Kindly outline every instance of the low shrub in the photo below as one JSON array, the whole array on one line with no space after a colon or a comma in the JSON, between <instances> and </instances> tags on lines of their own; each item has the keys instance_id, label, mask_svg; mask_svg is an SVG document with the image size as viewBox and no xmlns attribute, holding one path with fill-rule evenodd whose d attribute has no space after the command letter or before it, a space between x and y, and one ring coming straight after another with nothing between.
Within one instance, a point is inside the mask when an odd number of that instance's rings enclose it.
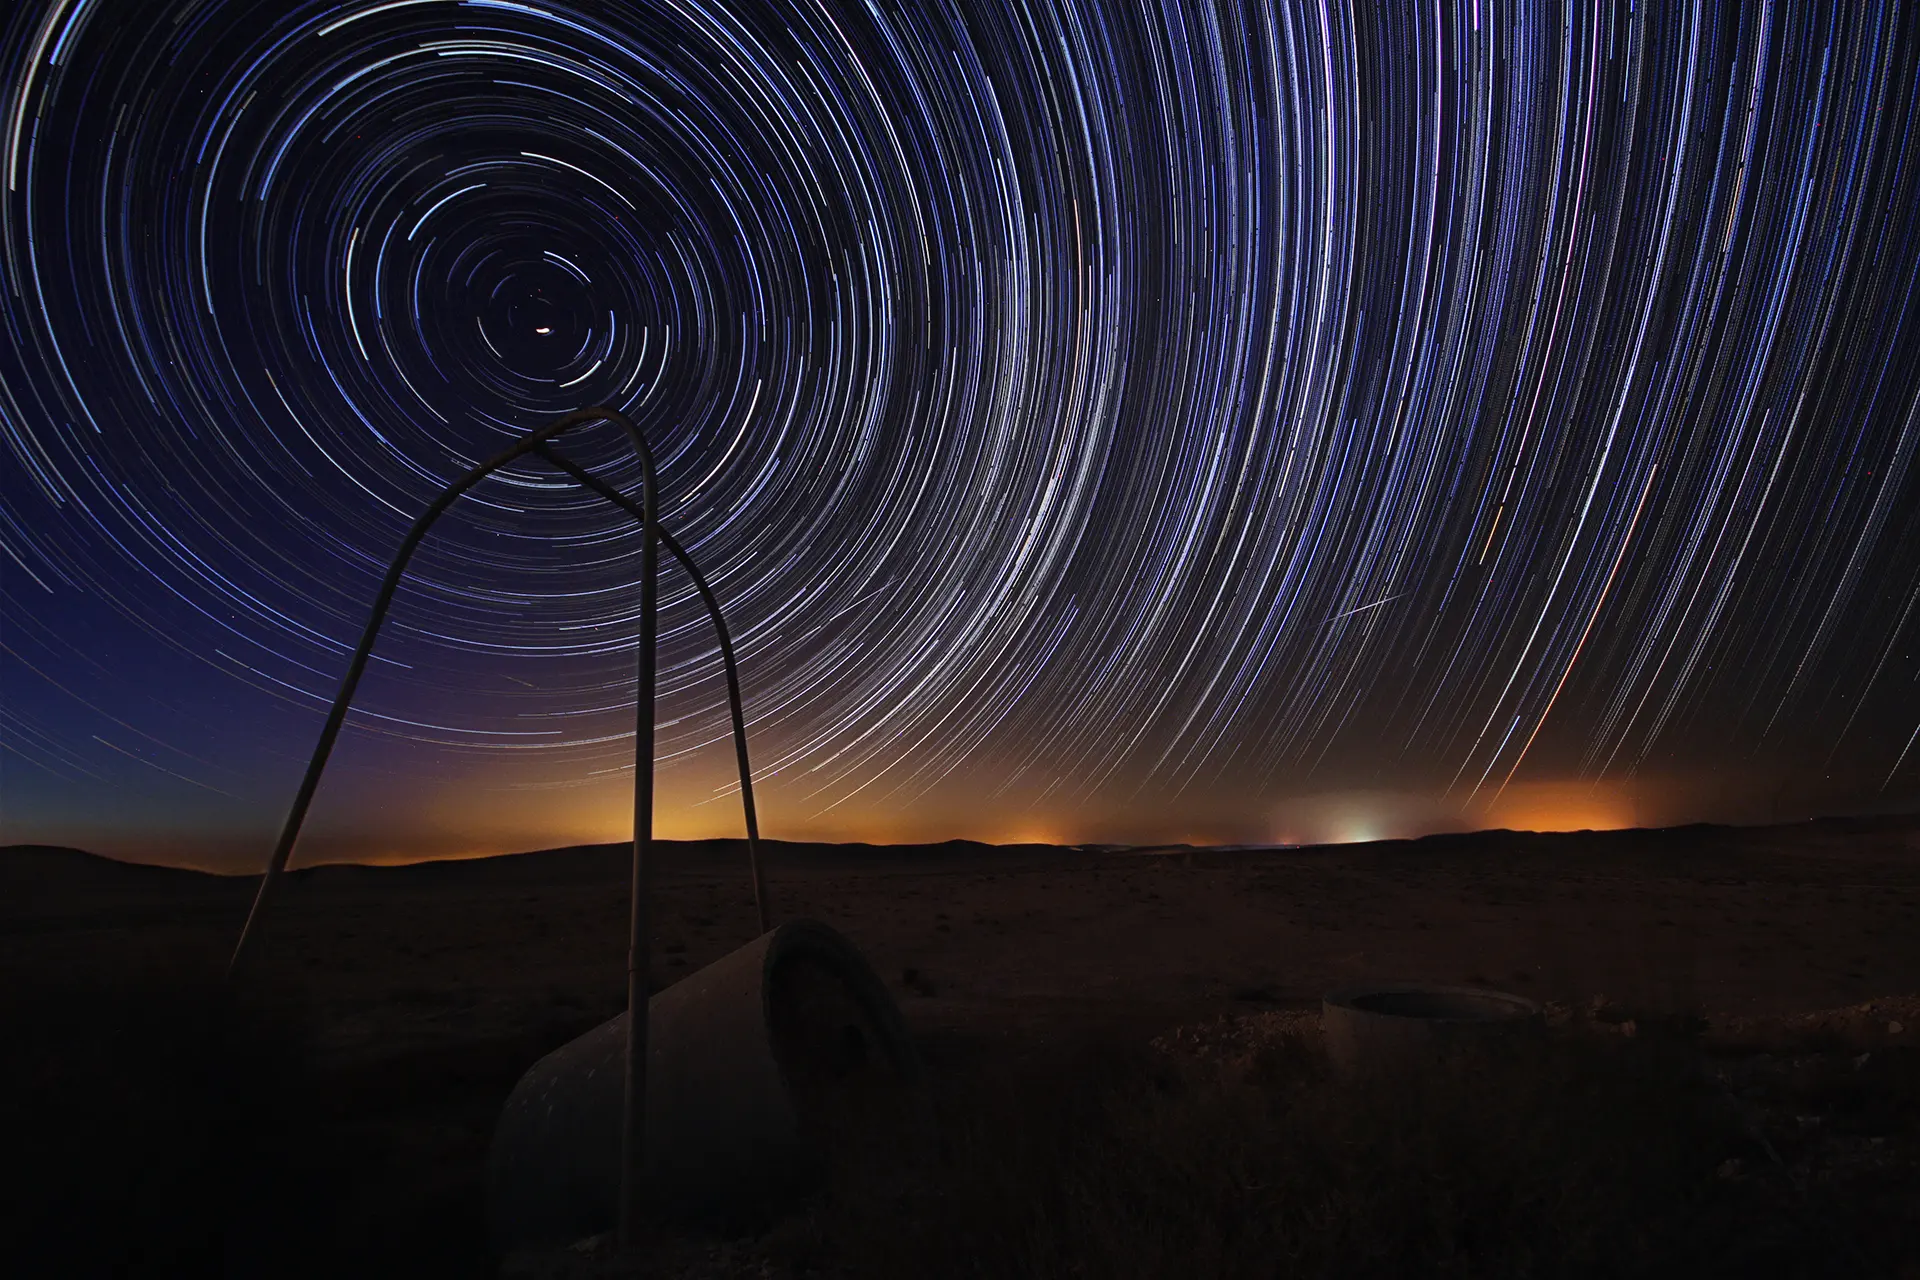
<instances>
[{"instance_id":1,"label":"low shrub","mask_svg":"<svg viewBox=\"0 0 1920 1280\"><path fill-rule=\"evenodd\" d=\"M120 983L50 980L7 983L0 1001L6 1051L0 1055L0 1131L5 1133L13 1172L0 1226L12 1263L30 1275L251 1274L295 1222L310 1220L327 1173L325 1125L309 1112L301 1087L306 1075L306 1020L301 1002L286 995L234 995L214 976L145 972Z\"/></svg>"},{"instance_id":2,"label":"low shrub","mask_svg":"<svg viewBox=\"0 0 1920 1280\"><path fill-rule=\"evenodd\" d=\"M921 1130L905 1139L898 1128L842 1152L831 1191L773 1244L796 1270L875 1277L1068 1277L1155 1280L1164 1277L1548 1277L1649 1275L1858 1274L1821 1224L1798 1214L1786 1179L1728 1178L1729 1161L1751 1166L1761 1155L1735 1107L1684 1042L1581 1033L1361 1077L1338 1076L1300 1039L1281 1040L1227 1069L1154 1054L1115 1052L959 1082L934 1092Z\"/></svg>"}]
</instances>

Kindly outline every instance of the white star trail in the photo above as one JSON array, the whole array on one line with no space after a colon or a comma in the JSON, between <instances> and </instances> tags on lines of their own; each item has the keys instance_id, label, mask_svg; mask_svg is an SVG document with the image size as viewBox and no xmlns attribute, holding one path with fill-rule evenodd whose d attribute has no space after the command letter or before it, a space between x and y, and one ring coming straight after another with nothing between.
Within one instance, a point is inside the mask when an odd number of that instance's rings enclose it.
<instances>
[{"instance_id":1,"label":"white star trail","mask_svg":"<svg viewBox=\"0 0 1920 1280\"><path fill-rule=\"evenodd\" d=\"M1816 750L1865 791L1915 789L1914 601L1919 594L1920 12L1907 4L1389 6L1153 3L785 4L27 0L5 28L0 393L9 647L9 792L121 769L65 686L84 687L175 753L146 765L233 792L258 758L302 755L388 555L438 488L519 432L588 403L622 408L649 432L664 482L662 517L705 566L735 627L756 754L776 812L904 814L923 804L1054 805L1089 814L1146 800L1258 814L1266 796L1307 785L1407 785L1464 802L1533 776L1605 782L1654 771L1758 773ZM478 488L416 560L355 730L594 777L619 765L639 562L631 519L533 462ZM690 586L670 574L664 599L661 757L672 767L725 735L716 650ZM581 461L628 490L639 473L610 434L582 446ZM143 653L200 671L161 704Z\"/></svg>"}]
</instances>

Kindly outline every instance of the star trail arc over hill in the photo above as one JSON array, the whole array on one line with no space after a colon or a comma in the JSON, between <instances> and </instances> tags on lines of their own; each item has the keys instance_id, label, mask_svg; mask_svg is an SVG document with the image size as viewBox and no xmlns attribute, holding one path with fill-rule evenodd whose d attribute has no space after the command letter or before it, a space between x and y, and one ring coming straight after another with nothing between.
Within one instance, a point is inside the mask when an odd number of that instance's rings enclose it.
<instances>
[{"instance_id":1,"label":"star trail arc over hill","mask_svg":"<svg viewBox=\"0 0 1920 1280\"><path fill-rule=\"evenodd\" d=\"M1734 6L1030 3L597 6L512 0L327 2L37 0L15 8L5 34L0 417L4 440L6 822L36 839L91 829L104 785L130 828L257 831L285 799L392 547L438 489L515 434L587 403L623 408L649 432L663 481L662 518L705 566L735 628L771 831L867 834L1329 836L1279 819L1288 796L1384 788L1471 823L1542 784L1599 794L1666 777L1686 795L1764 794L1784 771L1854 803L1920 788L1914 606L1920 595L1919 9L1895 4ZM619 834L639 556L629 518L533 461L479 487L419 554L353 719L334 802L344 849L384 831L382 849ZM669 574L663 599L663 831L727 829L725 719L718 657L690 584ZM630 493L634 469L610 433L577 456Z\"/></svg>"}]
</instances>

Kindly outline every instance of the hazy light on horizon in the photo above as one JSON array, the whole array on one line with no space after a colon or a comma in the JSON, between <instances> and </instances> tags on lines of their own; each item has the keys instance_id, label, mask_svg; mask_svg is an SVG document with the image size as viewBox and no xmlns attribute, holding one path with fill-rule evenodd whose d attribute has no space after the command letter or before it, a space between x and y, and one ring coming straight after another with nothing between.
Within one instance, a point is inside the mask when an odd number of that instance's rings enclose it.
<instances>
[{"instance_id":1,"label":"hazy light on horizon","mask_svg":"<svg viewBox=\"0 0 1920 1280\"><path fill-rule=\"evenodd\" d=\"M735 636L769 834L868 839L1354 841L1487 825L1553 829L1775 816L1920 798L1920 266L1920 21L1898 4L1539 5L1484 24L1447 5L1380 22L1340 6L1103 0L804 6L15 0L0 45L0 321L1 835L254 856L277 826L392 554L444 486L533 427L595 402L631 413L657 459L661 517L712 579ZM412 560L316 808L306 857L448 855L624 836L641 541L631 517L527 459L462 496ZM718 650L696 593L671 564L661 579L661 834L737 832ZM569 436L561 451L628 494L643 478L630 441L609 427Z\"/></svg>"}]
</instances>

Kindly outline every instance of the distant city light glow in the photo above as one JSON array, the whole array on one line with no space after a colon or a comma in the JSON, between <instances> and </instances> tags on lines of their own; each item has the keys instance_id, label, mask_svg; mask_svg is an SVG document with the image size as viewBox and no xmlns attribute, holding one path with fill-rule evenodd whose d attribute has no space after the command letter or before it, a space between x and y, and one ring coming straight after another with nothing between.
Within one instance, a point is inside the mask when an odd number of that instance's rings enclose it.
<instances>
[{"instance_id":1,"label":"distant city light glow","mask_svg":"<svg viewBox=\"0 0 1920 1280\"><path fill-rule=\"evenodd\" d=\"M1368 840L1491 825L1557 830L1714 815L1754 819L1920 798L1920 259L1920 20L1895 3L1514 6L1484 25L1460 8L1095 0L815 6L219 0L15 0L0 45L0 316L0 617L0 815L6 838L96 844L225 842L249 866L285 807L391 554L445 484L528 428L590 403L633 414L660 465L660 516L711 577L734 629L767 833L1131 841ZM633 519L532 459L473 488L427 539L403 584L314 815L313 848L392 856L623 836L628 829L639 536ZM738 832L718 651L697 598L674 566L663 571L660 831ZM637 495L641 468L612 431L565 445L606 482Z\"/></svg>"}]
</instances>

